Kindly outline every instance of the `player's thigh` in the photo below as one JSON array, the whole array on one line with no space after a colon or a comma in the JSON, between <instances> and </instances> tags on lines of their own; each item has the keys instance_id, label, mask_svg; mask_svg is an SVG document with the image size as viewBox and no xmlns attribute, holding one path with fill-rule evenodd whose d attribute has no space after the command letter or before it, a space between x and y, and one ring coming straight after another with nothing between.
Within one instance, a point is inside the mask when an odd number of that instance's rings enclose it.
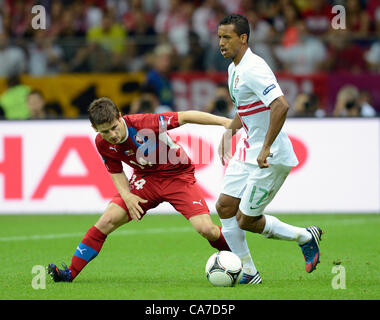
<instances>
[{"instance_id":1,"label":"player's thigh","mask_svg":"<svg viewBox=\"0 0 380 320\"><path fill-rule=\"evenodd\" d=\"M95 225L101 232L108 235L120 226L130 221L132 219L127 214L126 210L117 204L112 202L110 202L105 211Z\"/></svg>"},{"instance_id":2,"label":"player's thigh","mask_svg":"<svg viewBox=\"0 0 380 320\"><path fill-rule=\"evenodd\" d=\"M216 206L217 211L221 219L229 218L235 215L238 209L240 202L241 197L242 197L246 188L247 180L249 173L245 164L239 161L232 159L227 167L223 181L222 191L217 201Z\"/></svg>"},{"instance_id":3,"label":"player's thigh","mask_svg":"<svg viewBox=\"0 0 380 320\"><path fill-rule=\"evenodd\" d=\"M247 181L247 177L249 176L249 167L247 167L245 163L232 159L229 163L227 168L223 179L222 194L229 196L233 198L241 198L245 190L246 185Z\"/></svg>"},{"instance_id":4,"label":"player's thigh","mask_svg":"<svg viewBox=\"0 0 380 320\"><path fill-rule=\"evenodd\" d=\"M247 181L247 186L240 203L239 209L244 215L251 216L260 216L263 212L266 206L272 201L288 175L292 167L272 164L267 168L260 168L255 165Z\"/></svg>"},{"instance_id":5,"label":"player's thigh","mask_svg":"<svg viewBox=\"0 0 380 320\"><path fill-rule=\"evenodd\" d=\"M203 195L203 194L194 177L194 179L186 181L185 179L172 179L165 187L163 193L164 201L168 202L179 212L187 219L189 219L194 216L204 214L209 214L209 209Z\"/></svg>"}]
</instances>

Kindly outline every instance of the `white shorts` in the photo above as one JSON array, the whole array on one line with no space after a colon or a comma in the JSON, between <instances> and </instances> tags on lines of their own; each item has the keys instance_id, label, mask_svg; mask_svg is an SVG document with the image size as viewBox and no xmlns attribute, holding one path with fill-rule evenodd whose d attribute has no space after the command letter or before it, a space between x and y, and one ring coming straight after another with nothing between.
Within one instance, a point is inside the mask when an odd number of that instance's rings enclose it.
<instances>
[{"instance_id":1,"label":"white shorts","mask_svg":"<svg viewBox=\"0 0 380 320\"><path fill-rule=\"evenodd\" d=\"M240 198L241 200L239 207L240 211L246 215L251 216L258 216L262 214L265 208L272 200L282 185L289 173L292 167L279 164L270 164L269 168L260 168L256 165L247 163L232 159L228 166L224 177L222 193L236 198Z\"/></svg>"}]
</instances>

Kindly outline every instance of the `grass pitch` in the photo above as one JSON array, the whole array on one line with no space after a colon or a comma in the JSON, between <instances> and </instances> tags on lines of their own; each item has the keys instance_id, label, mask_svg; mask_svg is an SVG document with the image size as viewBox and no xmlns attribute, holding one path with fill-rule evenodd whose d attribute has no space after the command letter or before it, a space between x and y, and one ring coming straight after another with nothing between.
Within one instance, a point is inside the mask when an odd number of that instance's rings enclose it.
<instances>
[{"instance_id":1,"label":"grass pitch","mask_svg":"<svg viewBox=\"0 0 380 320\"><path fill-rule=\"evenodd\" d=\"M259 299L326 300L380 299L380 248L379 243L380 215L349 214L329 215L310 214L306 215L277 215L282 221L299 226L319 225L325 233L321 243L321 262L313 273L307 274L304 269L304 260L299 247L293 242L266 239L260 235L247 233L247 238L254 260L263 280L263 285L249 286L238 285L232 288L214 288L206 279L204 269L207 259L215 250L209 246L208 242L195 232L189 223L180 215L148 215L139 222L132 222L121 227L108 237L99 255L85 267L73 283L55 283L46 275L46 289L33 289L32 282L39 272L32 272L34 266L45 266L51 262L58 264L65 262L69 265L74 251L86 232L97 220L100 215L0 215L0 259L1 263L0 282L0 299L42 300L53 299L74 300L89 299L158 300L254 300ZM219 223L218 216L211 215L215 222Z\"/></svg>"}]
</instances>

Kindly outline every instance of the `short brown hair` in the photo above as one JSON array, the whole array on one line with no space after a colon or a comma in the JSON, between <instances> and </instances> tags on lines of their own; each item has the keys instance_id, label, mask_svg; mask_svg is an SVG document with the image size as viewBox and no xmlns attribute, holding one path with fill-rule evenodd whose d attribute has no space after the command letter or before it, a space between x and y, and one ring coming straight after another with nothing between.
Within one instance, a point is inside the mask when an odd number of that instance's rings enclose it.
<instances>
[{"instance_id":1,"label":"short brown hair","mask_svg":"<svg viewBox=\"0 0 380 320\"><path fill-rule=\"evenodd\" d=\"M115 104L112 100L106 97L102 97L93 101L90 105L88 109L89 119L94 127L101 124L105 123L109 123L114 120L119 118L119 110Z\"/></svg>"}]
</instances>

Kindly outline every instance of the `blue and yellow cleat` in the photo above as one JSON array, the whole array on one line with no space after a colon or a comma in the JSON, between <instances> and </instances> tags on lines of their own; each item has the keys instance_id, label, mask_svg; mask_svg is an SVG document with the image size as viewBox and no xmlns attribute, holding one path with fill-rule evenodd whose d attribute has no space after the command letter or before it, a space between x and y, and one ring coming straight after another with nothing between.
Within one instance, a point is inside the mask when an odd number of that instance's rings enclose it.
<instances>
[{"instance_id":1,"label":"blue and yellow cleat","mask_svg":"<svg viewBox=\"0 0 380 320\"><path fill-rule=\"evenodd\" d=\"M306 228L306 230L311 233L312 239L306 243L302 245L299 245L301 249L305 259L305 266L306 272L310 273L316 269L316 265L320 262L319 259L320 255L319 246L320 240L321 242L322 231L319 227L313 226Z\"/></svg>"},{"instance_id":2,"label":"blue and yellow cleat","mask_svg":"<svg viewBox=\"0 0 380 320\"><path fill-rule=\"evenodd\" d=\"M262 280L258 271L255 275L251 275L246 273L243 273L241 280L240 279L239 284L261 284L262 282Z\"/></svg>"},{"instance_id":3,"label":"blue and yellow cleat","mask_svg":"<svg viewBox=\"0 0 380 320\"><path fill-rule=\"evenodd\" d=\"M66 265L62 263L62 265L63 269L58 269L58 267L54 264L49 264L47 268L47 272L51 277L54 282L71 282L71 271Z\"/></svg>"}]
</instances>

